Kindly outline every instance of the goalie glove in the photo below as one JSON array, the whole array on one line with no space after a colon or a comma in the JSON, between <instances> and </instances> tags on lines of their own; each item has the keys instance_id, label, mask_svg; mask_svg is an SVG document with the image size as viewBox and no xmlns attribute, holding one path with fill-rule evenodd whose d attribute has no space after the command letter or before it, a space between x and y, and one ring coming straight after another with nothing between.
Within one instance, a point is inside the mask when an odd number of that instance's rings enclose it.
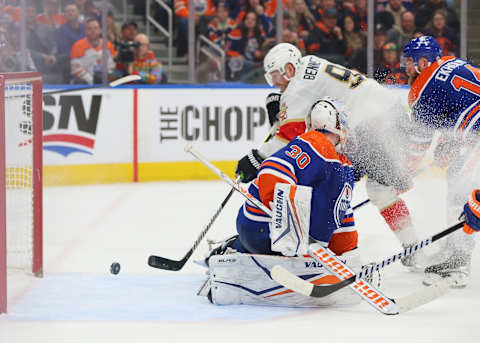
<instances>
[{"instance_id":1,"label":"goalie glove","mask_svg":"<svg viewBox=\"0 0 480 343\"><path fill-rule=\"evenodd\" d=\"M464 211L460 217L466 216L465 217L464 231L469 234L473 233L475 230L476 232L480 231L480 189L475 189L472 193L471 197L464 207Z\"/></svg>"},{"instance_id":2,"label":"goalie glove","mask_svg":"<svg viewBox=\"0 0 480 343\"><path fill-rule=\"evenodd\" d=\"M266 101L266 106L268 114L269 121L271 126L273 126L275 122L276 122L280 119L277 116L280 110L280 100L281 94L279 93L271 93L267 96Z\"/></svg>"},{"instance_id":3,"label":"goalie glove","mask_svg":"<svg viewBox=\"0 0 480 343\"><path fill-rule=\"evenodd\" d=\"M240 182L247 183L255 179L261 164L265 159L260 155L256 149L252 149L249 153L239 160L235 172L236 176L240 178Z\"/></svg>"}]
</instances>

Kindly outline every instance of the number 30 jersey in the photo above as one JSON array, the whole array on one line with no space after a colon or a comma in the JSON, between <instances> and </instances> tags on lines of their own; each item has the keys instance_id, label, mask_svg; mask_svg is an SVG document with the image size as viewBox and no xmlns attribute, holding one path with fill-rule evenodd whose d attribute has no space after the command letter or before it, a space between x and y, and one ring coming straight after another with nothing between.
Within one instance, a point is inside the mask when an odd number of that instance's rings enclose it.
<instances>
[{"instance_id":1,"label":"number 30 jersey","mask_svg":"<svg viewBox=\"0 0 480 343\"><path fill-rule=\"evenodd\" d=\"M391 97L399 97L375 81L366 77L360 73L318 57L309 55L302 58L294 76L281 96L279 117L280 121L280 129L275 137L276 141L272 140L260 148L260 152L267 157L291 140L305 131L305 118L314 103L323 97L328 96L341 100L350 115L349 124L353 127L362 118L362 114L381 114L389 109L395 102ZM384 106L380 103L384 101Z\"/></svg>"},{"instance_id":2,"label":"number 30 jersey","mask_svg":"<svg viewBox=\"0 0 480 343\"><path fill-rule=\"evenodd\" d=\"M341 254L357 247L358 235L354 225L354 218L350 203L352 198L353 184L353 173L350 162L344 154L338 155L333 145L322 133L312 130L299 136L284 147L265 160L261 165L257 179L249 187L249 192L267 206L271 206L273 199L275 184L279 182L312 187L310 226L310 236L316 240L328 244L329 248L337 254ZM258 208L246 201L240 214L249 220L269 222L268 216ZM269 230L267 225L264 230Z\"/></svg>"},{"instance_id":3,"label":"number 30 jersey","mask_svg":"<svg viewBox=\"0 0 480 343\"><path fill-rule=\"evenodd\" d=\"M480 132L480 70L469 62L452 56L446 56L433 63L419 75L411 87L409 94L409 102L415 120L430 127L437 129L453 129L458 138L467 137L471 132Z\"/></svg>"}]
</instances>

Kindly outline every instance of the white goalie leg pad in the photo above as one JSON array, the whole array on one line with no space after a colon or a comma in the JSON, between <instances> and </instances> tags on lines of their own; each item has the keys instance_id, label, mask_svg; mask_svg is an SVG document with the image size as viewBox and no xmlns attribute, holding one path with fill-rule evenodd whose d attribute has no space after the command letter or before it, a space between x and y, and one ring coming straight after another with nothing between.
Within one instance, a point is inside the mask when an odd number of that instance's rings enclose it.
<instances>
[{"instance_id":1,"label":"white goalie leg pad","mask_svg":"<svg viewBox=\"0 0 480 343\"><path fill-rule=\"evenodd\" d=\"M367 178L366 183L366 188L367 194L371 202L380 210L384 209L384 208L388 207L398 200L398 196L396 191L393 186L388 186L381 184L373 179Z\"/></svg>"},{"instance_id":2,"label":"white goalie leg pad","mask_svg":"<svg viewBox=\"0 0 480 343\"><path fill-rule=\"evenodd\" d=\"M311 195L312 191L311 187L277 183L275 187L272 210L273 214L270 224L270 231L271 247L272 251L279 252L286 256L300 256L307 253L308 249L311 200Z\"/></svg>"},{"instance_id":3,"label":"white goalie leg pad","mask_svg":"<svg viewBox=\"0 0 480 343\"><path fill-rule=\"evenodd\" d=\"M289 271L306 280L318 284L332 284L339 280L331 275L317 262L309 257L292 257L235 253L234 254L214 256L210 259L210 281L212 302L217 305L242 304L272 306L307 307L348 306L358 304L361 300L349 287L323 298L315 298L296 293L280 285L270 277L270 271L274 265L280 265ZM354 253L338 257L353 268L360 270L358 254Z\"/></svg>"}]
</instances>

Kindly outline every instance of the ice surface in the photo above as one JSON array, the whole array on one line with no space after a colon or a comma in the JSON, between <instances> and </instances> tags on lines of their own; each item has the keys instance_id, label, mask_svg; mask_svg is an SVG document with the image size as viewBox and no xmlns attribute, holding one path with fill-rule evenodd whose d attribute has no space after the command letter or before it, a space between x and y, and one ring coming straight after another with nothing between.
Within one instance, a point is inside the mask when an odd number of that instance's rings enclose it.
<instances>
[{"instance_id":1,"label":"ice surface","mask_svg":"<svg viewBox=\"0 0 480 343\"><path fill-rule=\"evenodd\" d=\"M475 249L470 284L466 289L452 291L441 299L399 316L389 317L377 313L365 303L352 307L321 309L274 308L254 306L214 306L195 294L204 279L204 269L190 262L179 272L160 271L147 267L146 260L151 253L179 260L189 248L228 192L228 186L221 182L173 182L51 188L45 188L45 278L38 280L18 273L9 276L9 314L0 316L0 343L21 342L265 342L319 341L332 342L480 342L480 334L476 327L480 312L480 251ZM425 175L416 179L415 187L404 195L420 237L426 237L445 228L445 184L441 177ZM383 259L401 248L372 205L368 204L356 212L362 253L367 261ZM382 289L391 297L399 296L421 287L421 275L408 272L398 263L385 269L382 278ZM236 211L243 200L237 193L230 201L206 237L220 239L234 232ZM366 198L364 186L361 182L354 196L354 205ZM109 269L112 261L118 261L123 266L119 275L111 275ZM201 258L208 248L204 241L192 258ZM433 253L439 248L433 245L427 253Z\"/></svg>"}]
</instances>

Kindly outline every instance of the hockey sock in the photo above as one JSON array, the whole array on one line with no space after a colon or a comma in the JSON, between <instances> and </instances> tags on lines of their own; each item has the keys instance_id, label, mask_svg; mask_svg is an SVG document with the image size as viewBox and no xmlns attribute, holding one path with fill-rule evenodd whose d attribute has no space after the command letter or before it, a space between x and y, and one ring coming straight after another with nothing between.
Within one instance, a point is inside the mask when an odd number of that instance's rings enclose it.
<instances>
[{"instance_id":1,"label":"hockey sock","mask_svg":"<svg viewBox=\"0 0 480 343\"><path fill-rule=\"evenodd\" d=\"M409 211L405 203L402 199L398 199L388 207L380 211L381 214L390 228L395 234L399 240L403 243L410 243L416 240L410 215Z\"/></svg>"}]
</instances>

